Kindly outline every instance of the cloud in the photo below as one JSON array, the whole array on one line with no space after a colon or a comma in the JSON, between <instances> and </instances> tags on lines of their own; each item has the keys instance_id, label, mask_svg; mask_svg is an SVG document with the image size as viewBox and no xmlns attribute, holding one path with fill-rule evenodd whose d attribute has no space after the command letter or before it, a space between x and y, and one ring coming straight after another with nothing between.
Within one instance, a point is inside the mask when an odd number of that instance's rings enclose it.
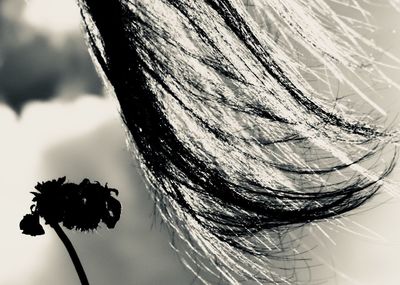
<instances>
[{"instance_id":1,"label":"cloud","mask_svg":"<svg viewBox=\"0 0 400 285\"><path fill-rule=\"evenodd\" d=\"M94 69L82 36L77 29L63 33L49 33L37 26L30 25L28 21L24 21L23 13L33 14L29 9L33 9L35 2L26 6L25 2L20 0L6 0L0 3L0 99L19 113L27 102L34 100L47 100L59 96L66 98L73 98L83 93L102 94L102 84Z\"/></svg>"},{"instance_id":2,"label":"cloud","mask_svg":"<svg viewBox=\"0 0 400 285\"><path fill-rule=\"evenodd\" d=\"M79 27L80 13L76 1L72 0L29 0L22 15L24 20L31 25L35 27L52 33L56 33L74 31L79 31Z\"/></svg>"}]
</instances>

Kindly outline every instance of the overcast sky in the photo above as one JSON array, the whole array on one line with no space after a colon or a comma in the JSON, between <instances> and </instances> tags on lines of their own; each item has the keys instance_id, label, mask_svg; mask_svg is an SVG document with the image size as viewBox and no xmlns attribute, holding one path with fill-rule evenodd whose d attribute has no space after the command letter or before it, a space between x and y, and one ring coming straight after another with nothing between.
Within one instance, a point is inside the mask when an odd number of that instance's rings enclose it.
<instances>
[{"instance_id":1,"label":"overcast sky","mask_svg":"<svg viewBox=\"0 0 400 285\"><path fill-rule=\"evenodd\" d=\"M69 232L81 257L92 284L137 284L141 285L160 284L191 284L194 276L184 269L175 253L169 247L170 237L157 221L153 229L153 204L146 192L135 161L126 147L125 134L115 101L103 94L102 85L92 66L79 26L79 12L72 0L0 0L0 134L0 191L3 204L0 210L0 220L2 224L0 280L1 285L23 285L78 284L78 279L64 248L50 228L45 228L46 235L34 238L21 234L18 225L23 215L28 212L33 188L37 181L51 179L66 175L71 181L78 182L85 177L105 183L120 190L123 207L123 215L116 229L111 231L102 229L92 234L77 234ZM358 234L322 223L321 228L313 230L317 238L311 237L306 243L311 247L317 246L311 255L315 264L327 263L323 269L313 269L313 277L328 279L326 284L399 285L398 258L400 251L400 206L398 199L393 199L379 207L374 207L390 198L384 193L368 206L368 211L359 214L344 222L347 228L354 229ZM378 9L376 16L383 28L374 38L385 48L400 55L399 21L399 15ZM393 118L399 109L400 96L389 87L375 99ZM390 75L400 82L399 72L394 72ZM324 232L333 238L325 237Z\"/></svg>"}]
</instances>

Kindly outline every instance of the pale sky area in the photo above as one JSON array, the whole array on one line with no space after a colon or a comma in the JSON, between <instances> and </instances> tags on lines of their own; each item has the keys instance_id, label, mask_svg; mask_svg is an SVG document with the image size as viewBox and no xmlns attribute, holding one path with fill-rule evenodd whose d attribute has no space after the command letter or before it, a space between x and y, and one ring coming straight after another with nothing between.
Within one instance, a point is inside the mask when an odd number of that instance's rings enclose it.
<instances>
[{"instance_id":1,"label":"pale sky area","mask_svg":"<svg viewBox=\"0 0 400 285\"><path fill-rule=\"evenodd\" d=\"M72 0L2 0L0 4L0 130L2 134L0 142L0 188L3 204L0 210L2 229L0 267L0 285L56 285L79 284L76 274L63 246L51 229L45 225L46 235L37 237L22 235L18 225L23 215L28 213L33 189L37 182L60 177L66 175L72 182L80 182L85 176L119 189L123 207L122 217L115 230L101 229L93 234L66 232L72 239L92 284L99 285L117 284L160 285L192 284L194 276L185 269L169 245L170 236L153 216L153 203L147 194L136 163L126 146L125 131L119 116L118 107L112 96L106 95L90 63L83 37L80 32L79 11ZM312 268L312 279L322 278L326 284L347 285L400 285L399 262L400 246L400 200L384 192L355 215L333 225L322 223L311 229L305 242L312 249L308 255L318 267ZM378 14L378 18L383 27L382 33L376 34L376 41L386 49L400 55L400 31L399 15L394 13L389 16ZM374 99L393 118L397 115L400 105L400 91L387 89ZM16 74L14 81L2 75L2 69L8 67L6 74ZM34 56L25 55L20 61L18 55L31 50ZM399 71L391 73L395 81L400 82ZM400 169L396 168L391 178L398 180ZM18 63L23 67L19 72Z\"/></svg>"},{"instance_id":2,"label":"pale sky area","mask_svg":"<svg viewBox=\"0 0 400 285\"><path fill-rule=\"evenodd\" d=\"M79 30L79 24L80 18L79 9L72 0L26 0L27 5L22 14L23 19L32 26L39 29L56 34ZM58 12L62 10L62 14Z\"/></svg>"}]
</instances>

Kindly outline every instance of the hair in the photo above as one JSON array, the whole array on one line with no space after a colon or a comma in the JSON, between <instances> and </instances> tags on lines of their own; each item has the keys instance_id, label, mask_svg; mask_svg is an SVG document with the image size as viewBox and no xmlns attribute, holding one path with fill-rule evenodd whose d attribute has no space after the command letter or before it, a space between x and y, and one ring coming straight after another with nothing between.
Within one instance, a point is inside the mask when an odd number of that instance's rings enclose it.
<instances>
[{"instance_id":1,"label":"hair","mask_svg":"<svg viewBox=\"0 0 400 285\"><path fill-rule=\"evenodd\" d=\"M371 51L384 53L349 25L360 20L341 17L331 7L328 1L285 0L273 1L255 0L246 4L239 0L80 0L83 19L91 52L104 79L119 101L121 113L135 148L160 214L178 239L186 244L184 250L176 246L186 266L194 272L201 269L198 279L207 284L213 277L236 285L246 280L259 283L295 283L295 273L284 275L275 263L290 258L285 253L292 244L283 241L285 234L303 225L340 216L364 204L384 185L383 180L393 169L396 158L396 132L385 129L381 118L384 111L362 91L376 83L366 83L364 75L372 74L383 82L394 84L382 71L378 62L367 54ZM372 107L371 115L359 114L340 98L335 98L335 81L359 96ZM361 16L365 14L358 1L349 1ZM366 23L362 28L371 28Z\"/></svg>"}]
</instances>

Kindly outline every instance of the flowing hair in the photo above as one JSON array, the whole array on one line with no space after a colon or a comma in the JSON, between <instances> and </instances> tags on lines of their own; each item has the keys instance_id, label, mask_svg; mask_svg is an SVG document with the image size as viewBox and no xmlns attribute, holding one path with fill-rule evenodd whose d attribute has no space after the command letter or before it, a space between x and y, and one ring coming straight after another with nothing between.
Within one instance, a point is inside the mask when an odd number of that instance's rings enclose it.
<instances>
[{"instance_id":1,"label":"flowing hair","mask_svg":"<svg viewBox=\"0 0 400 285\"><path fill-rule=\"evenodd\" d=\"M119 102L122 116L160 214L176 237L184 246L174 245L187 267L198 275L199 280L207 284L213 280L235 284L248 282L293 284L297 281L294 273L285 275L276 263L290 259L285 252L292 245L283 238L291 230L312 222L338 217L362 205L375 194L393 168L396 158L396 132L383 128L384 111L362 91L382 82L394 84L383 72L379 63L368 55L371 50L396 59L364 38L353 26L368 30L372 26L363 20L366 13L359 1L257 0L250 2L241 0L79 0L88 42L99 71ZM335 95L340 85L362 98L373 109L368 116L357 112L343 99ZM351 18L340 15L331 7L334 2L338 5L347 5L358 12L358 17ZM374 83L365 81L367 75L374 75Z\"/></svg>"}]
</instances>

